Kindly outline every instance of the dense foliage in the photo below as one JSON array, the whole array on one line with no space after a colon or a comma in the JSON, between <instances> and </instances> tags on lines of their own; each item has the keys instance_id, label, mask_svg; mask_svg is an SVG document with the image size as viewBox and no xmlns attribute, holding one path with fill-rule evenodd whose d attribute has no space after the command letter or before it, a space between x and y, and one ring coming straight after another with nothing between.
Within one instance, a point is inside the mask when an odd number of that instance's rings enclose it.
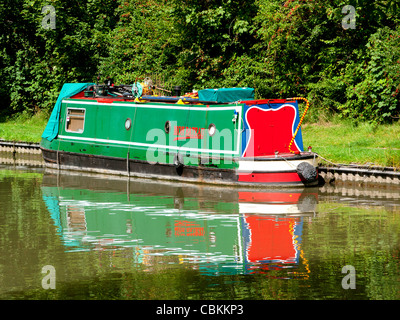
<instances>
[{"instance_id":1,"label":"dense foliage","mask_svg":"<svg viewBox=\"0 0 400 320\"><path fill-rule=\"evenodd\" d=\"M50 110L63 83L79 81L101 81L109 76L117 83L128 84L147 76L155 77L167 85L181 85L186 91L209 87L246 86L254 87L258 98L270 98L296 96L308 97L314 109L324 113L333 113L358 120L366 120L379 123L397 120L400 115L399 95L400 83L400 6L398 0L287 0L211 1L180 0L3 0L0 4L1 29L0 38L0 67L2 104L0 110L2 114L42 110ZM41 10L46 4L55 7L55 29L47 29L42 26L47 13ZM355 8L355 28L343 28L342 21L348 22L348 12L341 11L346 4Z\"/></svg>"}]
</instances>

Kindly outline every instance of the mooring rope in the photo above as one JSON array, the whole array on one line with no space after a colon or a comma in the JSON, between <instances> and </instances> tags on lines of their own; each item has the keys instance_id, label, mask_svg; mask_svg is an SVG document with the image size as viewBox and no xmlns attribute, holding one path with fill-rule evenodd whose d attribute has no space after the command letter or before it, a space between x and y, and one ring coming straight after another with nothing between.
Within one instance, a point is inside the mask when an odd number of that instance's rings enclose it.
<instances>
[{"instance_id":1,"label":"mooring rope","mask_svg":"<svg viewBox=\"0 0 400 320\"><path fill-rule=\"evenodd\" d=\"M300 97L294 97L292 98L287 98L287 100L302 100L306 102L306 107L300 119L299 123L291 140L288 148L290 152L291 153L295 153L291 148L297 134L300 128L306 114L309 108L309 102L306 98ZM315 153L313 154L315 154L321 159L335 166L340 167L360 167L360 165L354 164L340 164L334 163L326 159L319 154ZM376 166L381 167L378 165L373 163L369 165L369 167Z\"/></svg>"},{"instance_id":2,"label":"mooring rope","mask_svg":"<svg viewBox=\"0 0 400 320\"><path fill-rule=\"evenodd\" d=\"M335 166L338 166L339 167L344 165L340 164L334 163L321 156L321 155L316 153L316 154L318 157L319 158L325 161L326 162L327 162Z\"/></svg>"},{"instance_id":3,"label":"mooring rope","mask_svg":"<svg viewBox=\"0 0 400 320\"><path fill-rule=\"evenodd\" d=\"M318 158L337 167L338 168L364 168L368 166L365 166L357 164L345 164L335 163L331 161L330 161L319 154L318 153L314 153L318 156ZM379 170L383 171L386 169L378 164L374 163L369 163L368 167L370 168L374 168L375 170ZM332 169L328 167L327 170ZM336 168L331 168L334 169Z\"/></svg>"},{"instance_id":4,"label":"mooring rope","mask_svg":"<svg viewBox=\"0 0 400 320\"><path fill-rule=\"evenodd\" d=\"M309 102L306 98L300 97L295 97L293 98L289 98L286 100L302 100L306 102L306 107L300 119L300 121L290 142L289 145L288 150L289 148L290 153L296 153L290 149L298 132L306 114L309 108Z\"/></svg>"}]
</instances>

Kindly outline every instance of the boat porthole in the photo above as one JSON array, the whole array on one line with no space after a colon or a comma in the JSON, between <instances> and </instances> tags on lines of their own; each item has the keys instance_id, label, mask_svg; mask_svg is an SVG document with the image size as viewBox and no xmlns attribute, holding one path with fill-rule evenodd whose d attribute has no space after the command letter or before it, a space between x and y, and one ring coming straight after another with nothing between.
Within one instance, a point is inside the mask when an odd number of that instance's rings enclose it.
<instances>
[{"instance_id":1,"label":"boat porthole","mask_svg":"<svg viewBox=\"0 0 400 320\"><path fill-rule=\"evenodd\" d=\"M209 135L212 136L215 134L216 130L216 126L214 124L210 124L208 128Z\"/></svg>"},{"instance_id":2,"label":"boat porthole","mask_svg":"<svg viewBox=\"0 0 400 320\"><path fill-rule=\"evenodd\" d=\"M131 119L129 118L127 118L125 122L125 129L128 130L131 128Z\"/></svg>"},{"instance_id":3,"label":"boat porthole","mask_svg":"<svg viewBox=\"0 0 400 320\"><path fill-rule=\"evenodd\" d=\"M166 133L168 134L170 130L170 123L171 122L167 121L166 120L164 128Z\"/></svg>"}]
</instances>

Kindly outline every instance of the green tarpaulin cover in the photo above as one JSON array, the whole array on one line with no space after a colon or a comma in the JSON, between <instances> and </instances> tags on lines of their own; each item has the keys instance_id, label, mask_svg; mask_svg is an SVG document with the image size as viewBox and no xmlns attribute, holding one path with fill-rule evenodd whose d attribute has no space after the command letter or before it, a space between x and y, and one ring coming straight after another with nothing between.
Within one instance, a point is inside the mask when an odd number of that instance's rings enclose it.
<instances>
[{"instance_id":1,"label":"green tarpaulin cover","mask_svg":"<svg viewBox=\"0 0 400 320\"><path fill-rule=\"evenodd\" d=\"M254 88L242 87L244 88L231 88L209 89L198 90L199 100L204 101L211 101L219 103L236 102L236 101L253 100L254 98Z\"/></svg>"},{"instance_id":2,"label":"green tarpaulin cover","mask_svg":"<svg viewBox=\"0 0 400 320\"><path fill-rule=\"evenodd\" d=\"M82 91L87 87L95 83L67 83L63 85L63 86L57 100L52 112L50 118L41 137L51 141L57 136L59 127L59 119L62 100L66 98L70 97Z\"/></svg>"}]
</instances>

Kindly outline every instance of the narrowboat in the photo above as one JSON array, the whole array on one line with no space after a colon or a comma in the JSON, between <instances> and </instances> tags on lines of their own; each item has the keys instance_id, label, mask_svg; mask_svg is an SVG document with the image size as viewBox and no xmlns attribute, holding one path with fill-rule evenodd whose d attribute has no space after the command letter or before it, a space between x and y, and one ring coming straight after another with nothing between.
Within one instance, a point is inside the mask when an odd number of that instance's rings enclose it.
<instances>
[{"instance_id":1,"label":"narrowboat","mask_svg":"<svg viewBox=\"0 0 400 320\"><path fill-rule=\"evenodd\" d=\"M308 148L304 150L301 129L301 122L310 104L303 98L277 99L264 99L254 100L254 88L229 88L205 89L181 95L180 87L176 86L170 95L157 95L150 79L130 85L115 85L110 82L102 85L91 83L70 83L64 84L42 136L41 149L47 167L65 170L74 170L180 181L227 185L266 186L314 186L318 184L317 155ZM307 102L305 112L300 117L298 104L301 99Z\"/></svg>"}]
</instances>

